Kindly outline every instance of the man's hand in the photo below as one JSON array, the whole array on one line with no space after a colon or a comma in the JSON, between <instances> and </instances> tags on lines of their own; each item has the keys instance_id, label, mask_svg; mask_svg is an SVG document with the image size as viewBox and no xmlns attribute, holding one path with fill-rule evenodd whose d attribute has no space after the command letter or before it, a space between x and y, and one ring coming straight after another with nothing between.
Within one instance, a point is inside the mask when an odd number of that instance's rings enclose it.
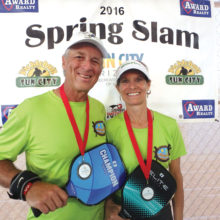
<instances>
[{"instance_id":1,"label":"man's hand","mask_svg":"<svg viewBox=\"0 0 220 220\"><path fill-rule=\"evenodd\" d=\"M122 218L118 215L121 209L121 206L114 203L111 198L110 198L106 200L105 205L105 220L124 220L124 218ZM128 218L127 220L129 220Z\"/></svg>"},{"instance_id":2,"label":"man's hand","mask_svg":"<svg viewBox=\"0 0 220 220\"><path fill-rule=\"evenodd\" d=\"M56 185L38 181L34 182L29 191L27 192L26 196L26 200L27 202L30 206L40 210L42 213L46 214L51 211L53 211L66 205L67 203L68 196L66 192L62 189Z\"/></svg>"}]
</instances>

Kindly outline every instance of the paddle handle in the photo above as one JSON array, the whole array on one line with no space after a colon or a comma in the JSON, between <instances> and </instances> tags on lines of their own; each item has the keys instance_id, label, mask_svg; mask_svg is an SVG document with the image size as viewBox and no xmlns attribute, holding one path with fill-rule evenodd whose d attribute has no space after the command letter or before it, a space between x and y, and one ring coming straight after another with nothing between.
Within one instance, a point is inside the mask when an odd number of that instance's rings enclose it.
<instances>
[{"instance_id":1,"label":"paddle handle","mask_svg":"<svg viewBox=\"0 0 220 220\"><path fill-rule=\"evenodd\" d=\"M35 217L39 217L42 213L40 210L35 208L31 207L33 213ZM61 188L64 190L65 190L65 188Z\"/></svg>"},{"instance_id":2,"label":"paddle handle","mask_svg":"<svg viewBox=\"0 0 220 220\"><path fill-rule=\"evenodd\" d=\"M128 218L128 217L125 212L122 211L124 210L121 210L118 215L122 218L124 218L124 219Z\"/></svg>"},{"instance_id":3,"label":"paddle handle","mask_svg":"<svg viewBox=\"0 0 220 220\"><path fill-rule=\"evenodd\" d=\"M35 217L39 217L42 213L40 210L32 207L33 208L31 208L33 213Z\"/></svg>"}]
</instances>

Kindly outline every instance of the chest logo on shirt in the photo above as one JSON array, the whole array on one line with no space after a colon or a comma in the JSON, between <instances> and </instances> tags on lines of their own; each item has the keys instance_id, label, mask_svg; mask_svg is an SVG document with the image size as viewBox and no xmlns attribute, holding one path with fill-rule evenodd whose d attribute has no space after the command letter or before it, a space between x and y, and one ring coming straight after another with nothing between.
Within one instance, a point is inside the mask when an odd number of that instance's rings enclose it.
<instances>
[{"instance_id":1,"label":"chest logo on shirt","mask_svg":"<svg viewBox=\"0 0 220 220\"><path fill-rule=\"evenodd\" d=\"M105 125L103 121L96 121L98 122L93 122L93 124L94 132L97 134L95 135L105 136L106 132Z\"/></svg>"},{"instance_id":2,"label":"chest logo on shirt","mask_svg":"<svg viewBox=\"0 0 220 220\"><path fill-rule=\"evenodd\" d=\"M154 150L156 160L158 160L162 162L165 162L169 160L170 158L169 159L170 153L170 151L171 147L169 143L168 146L161 146L157 148L158 147L153 147L155 148L155 152Z\"/></svg>"}]
</instances>

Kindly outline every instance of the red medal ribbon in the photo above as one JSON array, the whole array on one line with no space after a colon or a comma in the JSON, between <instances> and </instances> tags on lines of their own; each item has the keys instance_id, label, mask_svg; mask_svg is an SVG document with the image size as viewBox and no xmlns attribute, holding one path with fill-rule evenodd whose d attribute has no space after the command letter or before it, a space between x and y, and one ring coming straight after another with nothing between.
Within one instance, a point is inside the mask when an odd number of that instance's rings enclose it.
<instances>
[{"instance_id":1,"label":"red medal ribbon","mask_svg":"<svg viewBox=\"0 0 220 220\"><path fill-rule=\"evenodd\" d=\"M60 88L60 92L61 98L63 102L68 116L74 132L78 145L79 148L82 156L84 155L87 141L88 137L89 129L89 101L87 96L86 105L86 124L84 134L84 140L82 140L78 127L76 122L71 108L69 103L68 99L64 90L64 83Z\"/></svg>"},{"instance_id":2,"label":"red medal ribbon","mask_svg":"<svg viewBox=\"0 0 220 220\"><path fill-rule=\"evenodd\" d=\"M129 135L134 149L139 163L143 173L144 173L146 179L148 180L149 178L151 168L152 158L152 154L153 136L153 121L150 110L148 109L147 109L148 127L148 138L147 157L146 165L145 163L140 151L140 150L133 132L131 124L127 111L124 111L124 117Z\"/></svg>"}]
</instances>

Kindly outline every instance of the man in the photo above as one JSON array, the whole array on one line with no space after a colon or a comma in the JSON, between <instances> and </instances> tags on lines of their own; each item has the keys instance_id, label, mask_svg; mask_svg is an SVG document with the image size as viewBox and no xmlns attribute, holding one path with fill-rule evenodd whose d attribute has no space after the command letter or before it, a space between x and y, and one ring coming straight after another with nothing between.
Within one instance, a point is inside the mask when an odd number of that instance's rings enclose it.
<instances>
[{"instance_id":1,"label":"man","mask_svg":"<svg viewBox=\"0 0 220 220\"><path fill-rule=\"evenodd\" d=\"M80 154L81 149L78 143L78 138L87 143L86 146L86 151L106 141L105 133L100 134L93 125L97 122L104 125L105 121L105 110L103 105L98 101L88 96L88 92L94 86L98 79L102 70L103 58L107 57L107 53L100 40L96 38L93 34L80 32L78 36L74 36L74 42L67 49L62 58L62 62L65 78L63 86L52 91L47 92L41 95L27 99L14 110L5 124L0 134L0 184L4 187L10 188L9 195L11 198L24 200L32 207L36 208L42 212L38 219L48 219L52 220L61 219L66 220L70 219L83 220L103 219L104 205L103 203L93 206L88 206L84 205L75 198L68 198L67 194L63 189L68 180L69 168L74 157ZM18 154L25 152L27 169L26 171L22 171L16 168L13 163L16 159ZM75 119L75 125L80 133L77 137L77 133L73 128L68 117L67 108L68 102ZM33 213L30 208L28 215L28 219L34 219ZM88 127L88 138L84 135ZM89 106L89 113L86 113L87 106ZM66 96L67 103L64 102ZM89 119L88 123L85 122Z\"/></svg>"}]
</instances>

